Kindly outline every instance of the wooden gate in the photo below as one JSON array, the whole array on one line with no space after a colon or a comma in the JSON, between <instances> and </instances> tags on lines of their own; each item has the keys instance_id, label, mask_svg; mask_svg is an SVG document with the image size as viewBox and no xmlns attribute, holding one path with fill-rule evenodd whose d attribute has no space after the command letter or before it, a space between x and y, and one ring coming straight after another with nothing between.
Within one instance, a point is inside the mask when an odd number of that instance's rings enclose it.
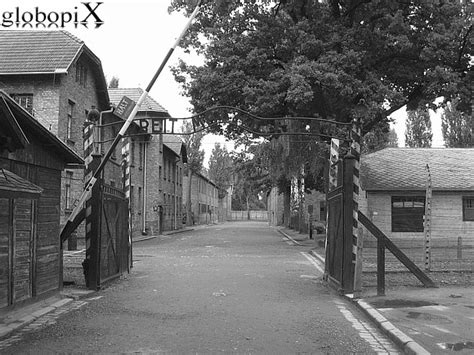
<instances>
[{"instance_id":1,"label":"wooden gate","mask_svg":"<svg viewBox=\"0 0 474 355\"><path fill-rule=\"evenodd\" d=\"M327 236L326 259L326 272L329 280L339 288L342 286L342 271L344 234L343 225L343 186L339 186L327 194L328 221L327 222Z\"/></svg>"},{"instance_id":2,"label":"wooden gate","mask_svg":"<svg viewBox=\"0 0 474 355\"><path fill-rule=\"evenodd\" d=\"M349 293L354 291L355 268L355 264L353 248L354 243L353 234L354 189L353 177L355 157L351 155L348 155L337 161L337 181L334 188L327 195L327 204L328 208L327 227L326 268L325 273L328 280L338 288L341 293Z\"/></svg>"},{"instance_id":3,"label":"wooden gate","mask_svg":"<svg viewBox=\"0 0 474 355\"><path fill-rule=\"evenodd\" d=\"M91 289L99 289L103 283L118 277L130 268L130 262L131 246L129 242L128 213L128 201L123 191L114 187L99 182L94 185L91 199L87 206L90 210L86 217L86 242L90 241L86 249L85 271L86 283L87 287Z\"/></svg>"}]
</instances>

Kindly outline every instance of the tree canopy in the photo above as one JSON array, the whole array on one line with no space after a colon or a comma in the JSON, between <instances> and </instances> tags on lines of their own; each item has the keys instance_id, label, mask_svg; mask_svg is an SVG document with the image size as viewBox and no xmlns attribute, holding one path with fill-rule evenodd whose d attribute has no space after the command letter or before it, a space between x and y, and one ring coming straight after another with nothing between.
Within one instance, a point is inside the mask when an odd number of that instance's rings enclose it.
<instances>
[{"instance_id":1,"label":"tree canopy","mask_svg":"<svg viewBox=\"0 0 474 355\"><path fill-rule=\"evenodd\" d=\"M298 0L222 1L204 3L202 10L183 43L184 48L197 51L206 58L203 66L188 65L183 62L174 70L176 79L183 84L184 91L190 98L196 112L218 105L231 105L260 116L273 117L310 116L347 122L354 118L361 117L365 134L378 124L385 124L390 114L407 104L408 111L432 103L436 97L443 97L446 101L459 96L458 110L471 113L472 77L472 3L455 0L448 1L366 0ZM238 113L218 112L204 118L210 121L243 122L247 119ZM242 135L242 129L237 125L219 125L214 129L232 138ZM183 0L173 0L172 10L193 10L193 4ZM324 130L323 125L314 128Z\"/></svg>"},{"instance_id":2,"label":"tree canopy","mask_svg":"<svg viewBox=\"0 0 474 355\"><path fill-rule=\"evenodd\" d=\"M430 116L428 110L424 109L420 109L416 110L407 112L406 128L405 137L405 145L409 147L416 148L427 148L431 147L433 134L432 132Z\"/></svg>"},{"instance_id":3,"label":"tree canopy","mask_svg":"<svg viewBox=\"0 0 474 355\"><path fill-rule=\"evenodd\" d=\"M474 147L474 138L473 134L474 124L474 119L472 114L470 115L465 114L457 110L457 99L452 102L447 104L444 111L441 116L442 120L442 132L446 147L454 148L469 147Z\"/></svg>"},{"instance_id":4,"label":"tree canopy","mask_svg":"<svg viewBox=\"0 0 474 355\"><path fill-rule=\"evenodd\" d=\"M203 133L201 132L194 134L188 134L193 132L193 124L189 121L185 121L182 128L182 133L188 133L187 135L183 135L184 142L186 146L187 150L187 160L188 162L186 166L187 173L191 172L191 173L195 174L200 173L203 167L203 164L205 152L201 148L201 144L203 136Z\"/></svg>"},{"instance_id":5,"label":"tree canopy","mask_svg":"<svg viewBox=\"0 0 474 355\"><path fill-rule=\"evenodd\" d=\"M219 198L225 197L227 189L231 186L232 181L233 169L233 164L232 157L225 146L223 148L219 143L215 143L214 147L211 153L209 160L209 178L215 183L218 188L219 192Z\"/></svg>"}]
</instances>

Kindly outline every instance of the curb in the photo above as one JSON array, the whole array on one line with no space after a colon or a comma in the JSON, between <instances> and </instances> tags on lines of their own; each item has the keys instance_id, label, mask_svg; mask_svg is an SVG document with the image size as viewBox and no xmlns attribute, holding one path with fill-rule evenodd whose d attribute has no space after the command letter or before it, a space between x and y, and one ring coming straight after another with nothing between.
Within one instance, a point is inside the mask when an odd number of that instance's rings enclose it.
<instances>
[{"instance_id":1,"label":"curb","mask_svg":"<svg viewBox=\"0 0 474 355\"><path fill-rule=\"evenodd\" d=\"M411 338L398 329L373 307L363 300L358 299L354 299L349 296L343 296L347 299L351 301L357 305L373 322L377 324L380 329L393 341L403 350L405 354L416 355L428 355L431 353L425 349L415 341Z\"/></svg>"},{"instance_id":2,"label":"curb","mask_svg":"<svg viewBox=\"0 0 474 355\"><path fill-rule=\"evenodd\" d=\"M287 234L280 229L278 229L278 233L279 232L295 244L301 246L303 245L297 241Z\"/></svg>"},{"instance_id":3,"label":"curb","mask_svg":"<svg viewBox=\"0 0 474 355\"><path fill-rule=\"evenodd\" d=\"M132 240L132 243L135 243L153 239L161 236L165 236L177 234L195 230L193 229L195 228L189 229L181 228L183 229L180 229L172 231L168 231L160 235L144 236L136 238Z\"/></svg>"},{"instance_id":4,"label":"curb","mask_svg":"<svg viewBox=\"0 0 474 355\"><path fill-rule=\"evenodd\" d=\"M345 298L351 301L368 316L369 319L374 323L396 344L403 350L405 354L412 355L429 355L430 353L415 341L397 328L391 323L379 312L365 301L361 299L354 299L353 297L346 295L341 295ZM280 233L297 245L301 245L282 230L278 229ZM309 253L321 260L320 256L312 250Z\"/></svg>"},{"instance_id":5,"label":"curb","mask_svg":"<svg viewBox=\"0 0 474 355\"><path fill-rule=\"evenodd\" d=\"M6 325L0 325L0 339L5 337L9 335L13 332L22 328L33 322L39 318L45 315L54 311L58 308L63 306L73 301L73 298L65 298L59 300L48 306L39 309L28 315L26 315L19 319L15 320L10 323Z\"/></svg>"}]
</instances>

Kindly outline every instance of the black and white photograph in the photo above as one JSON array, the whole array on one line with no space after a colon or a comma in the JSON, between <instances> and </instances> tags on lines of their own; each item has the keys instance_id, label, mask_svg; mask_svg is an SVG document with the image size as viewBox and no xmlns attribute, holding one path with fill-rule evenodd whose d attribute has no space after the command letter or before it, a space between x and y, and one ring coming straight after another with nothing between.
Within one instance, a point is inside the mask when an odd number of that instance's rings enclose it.
<instances>
[{"instance_id":1,"label":"black and white photograph","mask_svg":"<svg viewBox=\"0 0 474 355\"><path fill-rule=\"evenodd\" d=\"M0 354L435 354L474 354L474 2L467 0L25 0L0 1Z\"/></svg>"}]
</instances>

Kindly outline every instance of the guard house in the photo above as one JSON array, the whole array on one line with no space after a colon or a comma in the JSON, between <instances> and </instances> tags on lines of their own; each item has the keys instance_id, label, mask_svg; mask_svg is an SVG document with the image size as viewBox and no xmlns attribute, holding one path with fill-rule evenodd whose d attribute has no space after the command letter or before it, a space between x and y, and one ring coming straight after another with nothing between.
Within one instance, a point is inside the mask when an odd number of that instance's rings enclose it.
<instances>
[{"instance_id":1,"label":"guard house","mask_svg":"<svg viewBox=\"0 0 474 355\"><path fill-rule=\"evenodd\" d=\"M62 250L60 239L61 172L66 168L71 169L82 168L83 160L64 143L48 130L4 91L0 91L0 264L0 309L12 308L59 291L62 287Z\"/></svg>"}]
</instances>

